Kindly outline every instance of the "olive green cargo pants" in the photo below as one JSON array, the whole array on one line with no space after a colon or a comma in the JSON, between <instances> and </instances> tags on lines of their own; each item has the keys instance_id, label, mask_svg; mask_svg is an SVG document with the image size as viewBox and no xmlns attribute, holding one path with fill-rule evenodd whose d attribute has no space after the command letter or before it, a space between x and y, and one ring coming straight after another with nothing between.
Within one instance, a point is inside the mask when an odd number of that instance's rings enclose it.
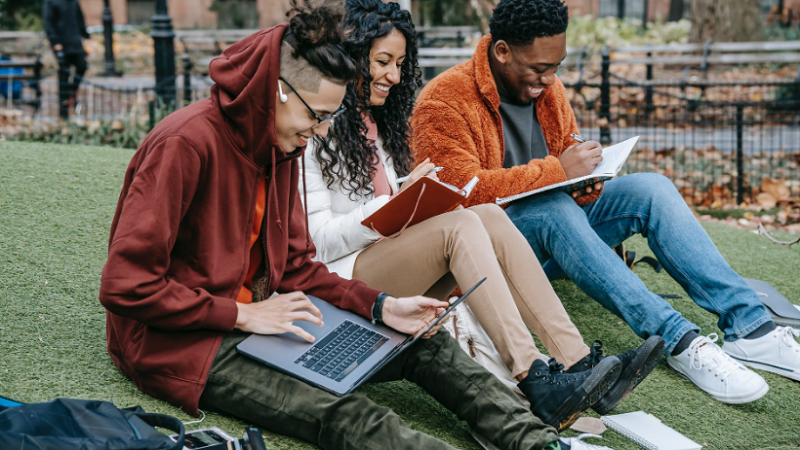
<instances>
[{"instance_id":1,"label":"olive green cargo pants","mask_svg":"<svg viewBox=\"0 0 800 450\"><path fill-rule=\"evenodd\" d=\"M234 347L249 335L235 331L225 337L212 366L207 384L200 400L201 408L211 409L234 416L268 430L310 442L324 449L386 450L390 449L449 449L453 447L433 437L411 429L390 409L376 404L360 391L339 397L275 370L237 353ZM376 374L369 382L378 382L405 379L417 384L481 435L502 449L538 449L559 437L554 428L545 425L528 410L511 391L492 374L470 359L447 332L441 331L428 340L422 339L407 349Z\"/></svg>"}]
</instances>

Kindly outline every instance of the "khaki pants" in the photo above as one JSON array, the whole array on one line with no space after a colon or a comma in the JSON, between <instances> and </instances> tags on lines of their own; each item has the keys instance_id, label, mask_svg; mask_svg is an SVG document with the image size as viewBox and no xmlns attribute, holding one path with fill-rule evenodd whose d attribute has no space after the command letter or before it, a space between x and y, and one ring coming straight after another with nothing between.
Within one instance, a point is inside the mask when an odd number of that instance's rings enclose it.
<instances>
[{"instance_id":1,"label":"khaki pants","mask_svg":"<svg viewBox=\"0 0 800 450\"><path fill-rule=\"evenodd\" d=\"M458 286L466 290L483 278L488 278L467 300L470 308L493 342L514 377L528 370L535 359L545 359L536 347L526 324L534 331L552 357L569 367L587 355L589 350L551 286L530 246L502 209L495 205L485 204L440 215L408 228L397 237L383 239L364 250L356 260L353 278L361 280L371 287L399 297L421 295L444 299Z\"/></svg>"}]
</instances>

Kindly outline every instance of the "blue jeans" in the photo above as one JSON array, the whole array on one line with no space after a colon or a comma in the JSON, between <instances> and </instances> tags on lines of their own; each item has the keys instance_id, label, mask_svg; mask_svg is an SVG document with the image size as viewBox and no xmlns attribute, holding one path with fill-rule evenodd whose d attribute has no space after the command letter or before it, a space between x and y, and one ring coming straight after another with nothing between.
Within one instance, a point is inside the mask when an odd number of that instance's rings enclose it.
<instances>
[{"instance_id":1,"label":"blue jeans","mask_svg":"<svg viewBox=\"0 0 800 450\"><path fill-rule=\"evenodd\" d=\"M643 338L658 334L666 340L665 354L670 354L681 338L691 330L699 331L698 327L687 320L661 297L651 292L612 249L634 234L639 233L647 239L649 246L665 269L684 289L697 304L719 317L718 325L725 335L725 340L733 341L748 334L763 324L771 321L757 295L723 258L669 179L658 174L644 173L625 176L606 182L602 195L594 203L581 207L567 194L562 192L540 194L512 203L505 212L524 235L551 278L566 274L585 292L629 324L637 335Z\"/></svg>"}]
</instances>

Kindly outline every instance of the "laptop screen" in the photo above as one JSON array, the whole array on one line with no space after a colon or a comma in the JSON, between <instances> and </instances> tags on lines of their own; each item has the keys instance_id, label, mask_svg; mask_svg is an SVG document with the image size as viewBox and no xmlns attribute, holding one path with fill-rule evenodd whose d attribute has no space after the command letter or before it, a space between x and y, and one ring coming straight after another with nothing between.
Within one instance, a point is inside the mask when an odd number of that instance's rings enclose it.
<instances>
[{"instance_id":1,"label":"laptop screen","mask_svg":"<svg viewBox=\"0 0 800 450\"><path fill-rule=\"evenodd\" d=\"M432 325L425 330L417 334L412 341L416 341L420 337L424 335L432 329L439 323L459 304L463 301L477 288L488 278L485 277L480 280L472 287L460 297L451 303L444 313L437 318Z\"/></svg>"}]
</instances>

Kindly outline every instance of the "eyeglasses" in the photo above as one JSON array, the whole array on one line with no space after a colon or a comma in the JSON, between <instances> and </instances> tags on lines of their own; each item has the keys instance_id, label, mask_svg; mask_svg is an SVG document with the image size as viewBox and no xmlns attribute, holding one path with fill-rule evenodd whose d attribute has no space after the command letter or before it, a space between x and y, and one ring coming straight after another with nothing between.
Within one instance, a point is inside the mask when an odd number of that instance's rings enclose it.
<instances>
[{"instance_id":1,"label":"eyeglasses","mask_svg":"<svg viewBox=\"0 0 800 450\"><path fill-rule=\"evenodd\" d=\"M340 108L334 112L324 117L320 117L308 104L291 84L281 77L279 77L279 80L284 82L297 96L302 102L308 110L318 122L318 124L322 124L324 122L334 118L343 113L346 109L344 105L340 105Z\"/></svg>"}]
</instances>

